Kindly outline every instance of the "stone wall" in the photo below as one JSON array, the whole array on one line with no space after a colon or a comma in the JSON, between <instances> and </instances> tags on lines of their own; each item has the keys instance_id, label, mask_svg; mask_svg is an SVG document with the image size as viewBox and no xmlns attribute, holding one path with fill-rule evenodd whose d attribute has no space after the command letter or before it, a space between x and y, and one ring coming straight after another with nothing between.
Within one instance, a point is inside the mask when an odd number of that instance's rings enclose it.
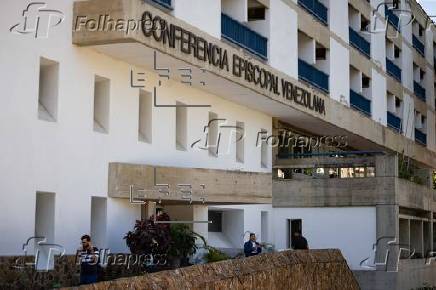
<instances>
[{"instance_id":1,"label":"stone wall","mask_svg":"<svg viewBox=\"0 0 436 290\"><path fill-rule=\"evenodd\" d=\"M64 287L70 287L79 285L80 270L80 266L75 264L76 260L75 255L68 255L61 257L55 257L55 269L47 272L38 272L34 270L32 266L27 266L21 265L21 260L18 268L16 264L17 259L22 257L18 256L0 257L0 289L16 290L29 289L50 289ZM142 269L136 265L128 269L123 265L116 265L112 264L100 269L99 280L103 281L115 279L122 277L128 277L134 275L142 275ZM27 256L24 262L30 263L34 260L34 256Z\"/></svg>"},{"instance_id":2,"label":"stone wall","mask_svg":"<svg viewBox=\"0 0 436 290\"><path fill-rule=\"evenodd\" d=\"M270 254L264 254L248 258L229 260L202 265L197 265L189 267L139 276L98 283L79 287L80 290L129 289L171 289L175 290L186 289L196 290L211 289L230 289L234 290L245 289L275 289L279 290L288 289L321 290L347 289L351 290L360 289L351 271L348 267L345 260L339 250L312 250L310 251L288 251Z\"/></svg>"}]
</instances>

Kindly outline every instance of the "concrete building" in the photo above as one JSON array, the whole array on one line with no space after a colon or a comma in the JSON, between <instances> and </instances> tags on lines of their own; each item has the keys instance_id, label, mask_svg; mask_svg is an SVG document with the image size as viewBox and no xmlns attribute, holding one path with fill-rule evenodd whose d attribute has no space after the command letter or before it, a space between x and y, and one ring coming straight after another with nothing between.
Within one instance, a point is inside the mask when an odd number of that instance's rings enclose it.
<instances>
[{"instance_id":1,"label":"concrete building","mask_svg":"<svg viewBox=\"0 0 436 290\"><path fill-rule=\"evenodd\" d=\"M48 1L44 4L7 0L1 3L1 85L0 128L2 161L0 165L1 218L0 256L22 254L22 244L31 236L43 236L50 242L62 245L69 254L75 253L81 234L90 233L98 247L117 252L129 251L122 237L133 227L135 220L151 215L158 203L174 220L213 221L212 225L192 222L192 227L213 245L230 251L241 247L249 232L256 232L262 242L273 243L276 249L290 248L294 230L301 230L312 248L339 248L364 289L410 289L427 283L436 286L435 267L424 258L436 248L436 197L433 183L436 158L435 81L436 29L416 1L341 0L130 0ZM386 263L382 263L386 253L390 253Z\"/></svg>"}]
</instances>

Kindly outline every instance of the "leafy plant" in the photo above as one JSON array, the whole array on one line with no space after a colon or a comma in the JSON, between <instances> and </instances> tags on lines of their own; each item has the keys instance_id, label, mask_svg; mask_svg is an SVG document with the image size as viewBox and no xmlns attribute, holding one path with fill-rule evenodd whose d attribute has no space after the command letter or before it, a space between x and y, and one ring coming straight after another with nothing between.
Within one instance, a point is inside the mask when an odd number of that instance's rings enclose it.
<instances>
[{"instance_id":1,"label":"leafy plant","mask_svg":"<svg viewBox=\"0 0 436 290\"><path fill-rule=\"evenodd\" d=\"M220 261L230 259L230 257L226 254L219 250L213 247L209 246L208 248L208 252L205 256L205 258L208 263Z\"/></svg>"},{"instance_id":2,"label":"leafy plant","mask_svg":"<svg viewBox=\"0 0 436 290\"><path fill-rule=\"evenodd\" d=\"M170 242L169 255L175 257L184 258L195 253L197 249L197 247L195 243L197 234L190 229L188 225L184 224L172 224L170 228L171 244Z\"/></svg>"},{"instance_id":3,"label":"leafy plant","mask_svg":"<svg viewBox=\"0 0 436 290\"><path fill-rule=\"evenodd\" d=\"M170 228L169 224L154 223L154 215L148 219L144 220L137 220L134 227L134 230L127 233L124 238L128 247L133 254L141 254L166 253L170 247L171 239L170 232ZM168 221L170 220L169 216L165 213L162 213L156 217L156 221Z\"/></svg>"}]
</instances>

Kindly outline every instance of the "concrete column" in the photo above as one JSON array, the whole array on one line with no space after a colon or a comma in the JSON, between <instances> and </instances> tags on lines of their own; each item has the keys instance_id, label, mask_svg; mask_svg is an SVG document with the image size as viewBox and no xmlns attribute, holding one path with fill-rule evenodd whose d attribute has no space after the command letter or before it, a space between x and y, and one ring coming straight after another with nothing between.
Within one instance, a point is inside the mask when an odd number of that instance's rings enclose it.
<instances>
[{"instance_id":1,"label":"concrete column","mask_svg":"<svg viewBox=\"0 0 436 290\"><path fill-rule=\"evenodd\" d=\"M383 155L381 156L377 156L375 157L376 169L376 174L377 176L386 177L394 177L398 176L398 156L396 155Z\"/></svg>"},{"instance_id":2,"label":"concrete column","mask_svg":"<svg viewBox=\"0 0 436 290\"><path fill-rule=\"evenodd\" d=\"M387 251L389 251L389 257L386 265L378 266L376 267L381 270L395 271L397 267L399 250L398 251L398 246L389 246L387 242L395 241L398 245L399 239L399 205L376 205L376 233L378 244L377 242L376 255L376 263L382 263L385 259Z\"/></svg>"},{"instance_id":3,"label":"concrete column","mask_svg":"<svg viewBox=\"0 0 436 290\"><path fill-rule=\"evenodd\" d=\"M196 221L207 221L208 219L208 206L206 205L193 205L193 220ZM208 224L206 223L194 223L193 226L193 231L200 235L204 237L207 242L208 238ZM197 243L201 245L204 243L202 241L197 239Z\"/></svg>"}]
</instances>

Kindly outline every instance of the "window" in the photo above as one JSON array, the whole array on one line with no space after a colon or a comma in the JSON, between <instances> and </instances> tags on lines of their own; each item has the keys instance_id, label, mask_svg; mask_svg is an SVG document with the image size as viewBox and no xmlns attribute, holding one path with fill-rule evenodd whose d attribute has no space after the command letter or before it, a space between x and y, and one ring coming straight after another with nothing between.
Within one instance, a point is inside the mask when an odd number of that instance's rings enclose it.
<instances>
[{"instance_id":1,"label":"window","mask_svg":"<svg viewBox=\"0 0 436 290\"><path fill-rule=\"evenodd\" d=\"M36 192L35 217L34 248L39 254L35 267L38 270L48 271L54 269L54 254L60 254L64 248L53 245L55 237L55 193L45 192Z\"/></svg>"},{"instance_id":2,"label":"window","mask_svg":"<svg viewBox=\"0 0 436 290\"><path fill-rule=\"evenodd\" d=\"M326 55L327 51L326 48L322 47L316 47L316 60L326 60Z\"/></svg>"},{"instance_id":3,"label":"window","mask_svg":"<svg viewBox=\"0 0 436 290\"><path fill-rule=\"evenodd\" d=\"M99 76L95 76L94 89L94 131L102 133L108 133L109 129L109 118L110 86L110 80Z\"/></svg>"},{"instance_id":4,"label":"window","mask_svg":"<svg viewBox=\"0 0 436 290\"><path fill-rule=\"evenodd\" d=\"M152 94L143 90L140 90L139 97L139 107L138 130L138 140L142 142L152 143L152 106L153 108L152 101Z\"/></svg>"},{"instance_id":5,"label":"window","mask_svg":"<svg viewBox=\"0 0 436 290\"><path fill-rule=\"evenodd\" d=\"M396 46L394 44L394 57L395 59L399 58L401 53L400 49Z\"/></svg>"},{"instance_id":6,"label":"window","mask_svg":"<svg viewBox=\"0 0 436 290\"><path fill-rule=\"evenodd\" d=\"M58 93L59 64L57 62L41 57L40 59L39 82L38 105L38 118L42 120L55 122L57 119Z\"/></svg>"},{"instance_id":7,"label":"window","mask_svg":"<svg viewBox=\"0 0 436 290\"><path fill-rule=\"evenodd\" d=\"M362 74L362 88L369 88L370 86L370 78Z\"/></svg>"},{"instance_id":8,"label":"window","mask_svg":"<svg viewBox=\"0 0 436 290\"><path fill-rule=\"evenodd\" d=\"M244 123L242 122L236 122L236 128L237 126L236 133L236 137L235 135L236 141L236 161L240 163L244 163L244 146L245 130Z\"/></svg>"},{"instance_id":9,"label":"window","mask_svg":"<svg viewBox=\"0 0 436 290\"><path fill-rule=\"evenodd\" d=\"M266 9L263 7L251 7L253 8L248 8L248 21L263 20L265 20L265 15Z\"/></svg>"},{"instance_id":10,"label":"window","mask_svg":"<svg viewBox=\"0 0 436 290\"><path fill-rule=\"evenodd\" d=\"M208 231L211 232L222 232L222 212L218 211L209 211L208 214L208 219L212 222L208 224Z\"/></svg>"},{"instance_id":11,"label":"window","mask_svg":"<svg viewBox=\"0 0 436 290\"><path fill-rule=\"evenodd\" d=\"M218 123L219 123L217 114L213 112L209 112L208 132L208 136L207 145L208 143L209 156L217 157L218 155L218 147L219 139L218 141L219 134Z\"/></svg>"},{"instance_id":12,"label":"window","mask_svg":"<svg viewBox=\"0 0 436 290\"><path fill-rule=\"evenodd\" d=\"M425 76L425 72L424 71L420 69L419 71L420 73L420 80L423 80Z\"/></svg>"},{"instance_id":13,"label":"window","mask_svg":"<svg viewBox=\"0 0 436 290\"><path fill-rule=\"evenodd\" d=\"M400 108L401 106L401 100L397 97L395 97L395 106L396 108Z\"/></svg>"},{"instance_id":14,"label":"window","mask_svg":"<svg viewBox=\"0 0 436 290\"><path fill-rule=\"evenodd\" d=\"M187 138L187 108L184 104L180 102L176 102L177 105L176 110L176 149L179 150L186 150Z\"/></svg>"},{"instance_id":15,"label":"window","mask_svg":"<svg viewBox=\"0 0 436 290\"><path fill-rule=\"evenodd\" d=\"M97 246L98 248L102 248L106 247L106 235L107 213L107 202L106 198L102 197L97 197L93 196L91 199L91 224L90 226L91 230L91 234L93 245Z\"/></svg>"},{"instance_id":16,"label":"window","mask_svg":"<svg viewBox=\"0 0 436 290\"><path fill-rule=\"evenodd\" d=\"M263 139L261 143L261 167L264 168L268 168L268 148L267 141ZM262 130L260 131L266 135L267 133L268 132L264 129L260 129Z\"/></svg>"}]
</instances>

